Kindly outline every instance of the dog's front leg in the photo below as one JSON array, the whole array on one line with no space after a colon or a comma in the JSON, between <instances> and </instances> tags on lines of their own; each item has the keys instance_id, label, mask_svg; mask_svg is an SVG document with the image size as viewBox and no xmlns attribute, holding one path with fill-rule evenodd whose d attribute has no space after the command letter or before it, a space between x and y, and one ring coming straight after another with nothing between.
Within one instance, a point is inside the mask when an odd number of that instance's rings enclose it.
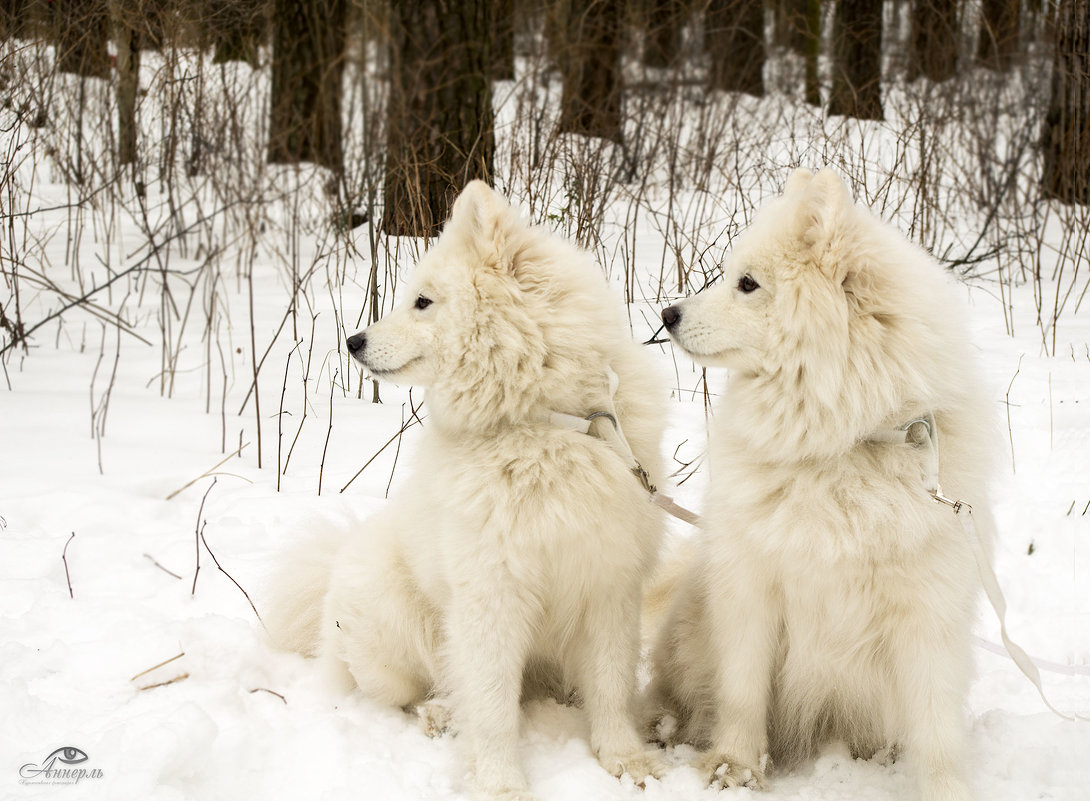
<instances>
[{"instance_id":1,"label":"dog's front leg","mask_svg":"<svg viewBox=\"0 0 1090 801\"><path fill-rule=\"evenodd\" d=\"M617 777L626 772L639 785L649 776L659 777L662 773L662 765L655 754L648 751L635 726L631 706L634 693L638 643L640 600L637 588L626 594L611 588L595 594L584 611L582 683L586 710L590 725L592 749L603 767Z\"/></svg>"},{"instance_id":2,"label":"dog's front leg","mask_svg":"<svg viewBox=\"0 0 1090 801\"><path fill-rule=\"evenodd\" d=\"M945 621L929 620L918 613L909 616L899 630L900 636L891 645L903 707L906 745L919 765L919 782L922 801L970 801L972 795L964 776L965 753L963 703L969 678L969 632L966 625L944 625ZM932 609L935 605L921 604L922 609Z\"/></svg>"},{"instance_id":3,"label":"dog's front leg","mask_svg":"<svg viewBox=\"0 0 1090 801\"><path fill-rule=\"evenodd\" d=\"M527 801L531 799L518 755L521 683L531 631L537 616L532 603L528 602L510 576L498 565L493 576L483 576L475 570L472 583L466 582L454 588L447 621L448 665L456 727L467 740L468 753L474 772L476 797L483 799L517 799Z\"/></svg>"},{"instance_id":4,"label":"dog's front leg","mask_svg":"<svg viewBox=\"0 0 1090 801\"><path fill-rule=\"evenodd\" d=\"M710 751L702 757L701 764L711 785L720 788L743 786L764 788L767 765L767 721L773 657L780 625L780 605L759 564L734 562L727 565L707 566L717 574L709 584L712 589L706 598L707 630L712 641L709 649L716 661L714 684L716 722L713 728Z\"/></svg>"}]
</instances>

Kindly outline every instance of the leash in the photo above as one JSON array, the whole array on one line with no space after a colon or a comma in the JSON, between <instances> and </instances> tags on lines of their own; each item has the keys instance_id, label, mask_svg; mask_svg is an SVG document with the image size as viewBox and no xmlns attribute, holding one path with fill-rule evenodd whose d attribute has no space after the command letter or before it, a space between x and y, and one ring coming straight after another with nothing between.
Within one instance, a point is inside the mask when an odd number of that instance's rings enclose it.
<instances>
[{"instance_id":1,"label":"leash","mask_svg":"<svg viewBox=\"0 0 1090 801\"><path fill-rule=\"evenodd\" d=\"M943 494L938 478L938 429L933 414L929 411L925 416L909 421L896 432L871 438L881 441L897 441L898 431L904 443L926 448L927 457L923 474L925 488L935 502L948 506L959 521L972 549L979 576L987 597L999 621L1002 644L1007 654L1035 687L1047 708L1064 720L1087 719L1082 716L1062 713L1052 705L1045 693L1037 664L1007 633L1005 620L1006 602L982 541L974 523L971 505L962 501L949 498ZM991 651L1002 654L998 647L982 640Z\"/></svg>"},{"instance_id":2,"label":"leash","mask_svg":"<svg viewBox=\"0 0 1090 801\"><path fill-rule=\"evenodd\" d=\"M617 418L613 400L619 385L619 378L612 368L606 367L609 392L606 410L594 412L584 417L560 412L549 412L549 420L556 426L586 434L592 434L592 426L595 434L614 450L628 465L630 470L649 495L652 502L674 517L698 528L701 522L699 515L680 505L671 497L659 491L635 456ZM607 422L611 425L599 425Z\"/></svg>"}]
</instances>

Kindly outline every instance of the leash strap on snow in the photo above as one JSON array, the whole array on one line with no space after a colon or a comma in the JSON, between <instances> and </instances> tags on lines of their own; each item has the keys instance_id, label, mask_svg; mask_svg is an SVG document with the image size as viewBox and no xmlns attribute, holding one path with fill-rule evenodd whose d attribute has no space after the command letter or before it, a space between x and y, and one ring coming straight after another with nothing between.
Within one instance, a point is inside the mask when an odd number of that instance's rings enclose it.
<instances>
[{"instance_id":1,"label":"leash strap on snow","mask_svg":"<svg viewBox=\"0 0 1090 801\"><path fill-rule=\"evenodd\" d=\"M1041 671L1068 676L1090 676L1090 665L1068 665L1041 659L1034 657L1030 657L1032 662ZM972 638L975 645L980 648L1000 656L1007 656L1004 647L988 640L974 635ZM1076 716L1086 720L1085 716L1076 715Z\"/></svg>"},{"instance_id":2,"label":"leash strap on snow","mask_svg":"<svg viewBox=\"0 0 1090 801\"><path fill-rule=\"evenodd\" d=\"M595 434L613 449L628 465L630 470L646 491L654 503L676 518L695 526L700 526L700 516L679 505L670 497L660 492L651 482L649 475L636 458L624 434L616 415L613 400L619 385L619 378L613 369L607 367L606 372L609 387L608 410L594 412L584 417L558 412L551 412L549 418L553 425L586 434ZM609 423L609 425L595 425L598 423Z\"/></svg>"},{"instance_id":3,"label":"leash strap on snow","mask_svg":"<svg viewBox=\"0 0 1090 801\"><path fill-rule=\"evenodd\" d=\"M949 506L960 522L971 547L985 593L999 621L1001 640L1007 653L1021 671L1036 688L1043 702L1053 713L1066 720L1075 720L1074 716L1062 713L1051 704L1045 693L1038 668L1033 659L1016 643L1008 635L1005 623L1006 603L997 578L975 525L972 515L972 506L962 501L949 498L944 495L938 480L938 431L933 414L929 413L923 417L910 421L900 428L905 442L926 449L926 459L924 469L924 485L934 501ZM881 437L891 442L892 437Z\"/></svg>"},{"instance_id":4,"label":"leash strap on snow","mask_svg":"<svg viewBox=\"0 0 1090 801\"><path fill-rule=\"evenodd\" d=\"M1011 659L1036 688L1043 702L1053 713L1066 720L1075 720L1074 716L1062 713L1053 706L1046 696L1038 668L1033 659L1016 643L1008 635L1005 623L1006 603L996 576L989 563L985 549L973 521L971 507L957 500L952 507L954 513L959 519L973 550L981 580L987 596L1000 623L1000 634L1003 645ZM936 501L949 504L949 499L944 498L938 493L932 493Z\"/></svg>"}]
</instances>

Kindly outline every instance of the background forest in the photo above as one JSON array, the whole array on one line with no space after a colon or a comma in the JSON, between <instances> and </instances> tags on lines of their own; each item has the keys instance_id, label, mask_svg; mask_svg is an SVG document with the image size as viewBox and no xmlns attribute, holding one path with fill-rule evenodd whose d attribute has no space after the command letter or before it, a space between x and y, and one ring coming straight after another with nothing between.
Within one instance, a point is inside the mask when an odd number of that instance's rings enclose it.
<instances>
[{"instance_id":1,"label":"background forest","mask_svg":"<svg viewBox=\"0 0 1090 801\"><path fill-rule=\"evenodd\" d=\"M171 367L176 330L190 323L199 297L211 342L218 324L217 298L227 280L247 281L261 250L292 284L291 333L298 342L305 295L317 270L343 273L349 257L370 264L364 287L335 323L342 333L375 318L393 297L398 252L427 245L392 238L434 235L454 194L469 178L484 177L527 207L529 214L595 250L607 272L624 276L627 299L667 297L700 289L716 277L716 261L762 198L775 191L791 167L833 165L843 172L861 196L960 274L986 280L1005 294L1016 281L1035 283L1043 345L1053 350L1055 325L1085 297L1090 163L1090 6L1085 0L839 0L535 0L382 2L357 0L2 0L0 98L4 109L3 226L0 254L4 364L34 343L41 326L79 307L121 331L130 327L117 282L142 280L140 294L161 293L163 367ZM88 235L103 246L97 264L81 264L77 247L66 247L63 267L47 253L52 237L28 236L39 212L30 199L43 180L66 186L64 236L75 245ZM121 218L135 220L148 250L137 264L112 253ZM202 254L179 283L171 261L175 255ZM647 286L634 266L639 260L658 261L658 280ZM300 259L299 237L319 242L312 264ZM27 307L30 296L44 304L44 317Z\"/></svg>"}]
</instances>

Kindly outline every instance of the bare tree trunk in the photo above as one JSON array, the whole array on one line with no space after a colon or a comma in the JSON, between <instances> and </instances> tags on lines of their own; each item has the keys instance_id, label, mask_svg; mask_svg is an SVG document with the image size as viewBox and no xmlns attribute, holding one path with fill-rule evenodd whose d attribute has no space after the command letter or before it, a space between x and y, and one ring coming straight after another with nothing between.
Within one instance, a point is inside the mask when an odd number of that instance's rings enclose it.
<instances>
[{"instance_id":1,"label":"bare tree trunk","mask_svg":"<svg viewBox=\"0 0 1090 801\"><path fill-rule=\"evenodd\" d=\"M622 142L622 78L620 70L620 47L623 34L622 17L623 6L620 0L567 0L567 12L563 19L565 39L562 54L553 57L563 74L563 90L558 131L599 137L618 142Z\"/></svg>"},{"instance_id":2,"label":"bare tree trunk","mask_svg":"<svg viewBox=\"0 0 1090 801\"><path fill-rule=\"evenodd\" d=\"M314 162L340 173L343 167L341 135L341 79L344 63L346 0L275 0L273 23L274 38L268 160L272 163Z\"/></svg>"},{"instance_id":3,"label":"bare tree trunk","mask_svg":"<svg viewBox=\"0 0 1090 801\"><path fill-rule=\"evenodd\" d=\"M821 0L805 0L805 16L804 20L805 32L803 37L804 45L803 53L804 59L804 96L807 103L816 107L821 107L820 80L818 68L818 62L821 46L821 25L822 21Z\"/></svg>"},{"instance_id":4,"label":"bare tree trunk","mask_svg":"<svg viewBox=\"0 0 1090 801\"><path fill-rule=\"evenodd\" d=\"M1056 17L1056 41L1053 68L1050 105L1046 116L1042 141L1044 156L1043 190L1045 195L1069 203L1090 204L1090 0L1059 0Z\"/></svg>"},{"instance_id":5,"label":"bare tree trunk","mask_svg":"<svg viewBox=\"0 0 1090 801\"><path fill-rule=\"evenodd\" d=\"M493 8L492 44L493 66L491 74L494 80L511 80L515 79L514 60L515 13L515 0L492 0L491 4Z\"/></svg>"},{"instance_id":6,"label":"bare tree trunk","mask_svg":"<svg viewBox=\"0 0 1090 801\"><path fill-rule=\"evenodd\" d=\"M690 12L688 0L651 0L647 16L647 28L644 41L643 62L647 67L667 68L675 65L681 52L682 36L682 29Z\"/></svg>"},{"instance_id":7,"label":"bare tree trunk","mask_svg":"<svg viewBox=\"0 0 1090 801\"><path fill-rule=\"evenodd\" d=\"M131 4L120 0L111 0L110 7L117 50L118 96L118 165L126 165L136 163L137 139L136 106L139 84L139 69L140 61L139 36L133 25Z\"/></svg>"},{"instance_id":8,"label":"bare tree trunk","mask_svg":"<svg viewBox=\"0 0 1090 801\"><path fill-rule=\"evenodd\" d=\"M393 0L390 9L390 92L387 113L387 153L382 230L393 235L432 236L449 216L452 199L468 181L477 178L491 181L493 165L493 122L489 76L492 69L491 36L492 8L488 0L464 0L458 4L448 0Z\"/></svg>"},{"instance_id":9,"label":"bare tree trunk","mask_svg":"<svg viewBox=\"0 0 1090 801\"><path fill-rule=\"evenodd\" d=\"M764 3L760 0L710 0L705 17L705 45L710 57L709 83L712 89L743 92L756 96L764 96L763 69L766 58L764 35Z\"/></svg>"},{"instance_id":10,"label":"bare tree trunk","mask_svg":"<svg viewBox=\"0 0 1090 801\"><path fill-rule=\"evenodd\" d=\"M936 82L946 81L955 74L957 62L958 0L913 0L911 11L911 34L909 60L909 81L923 75Z\"/></svg>"},{"instance_id":11,"label":"bare tree trunk","mask_svg":"<svg viewBox=\"0 0 1090 801\"><path fill-rule=\"evenodd\" d=\"M56 46L57 70L86 77L104 78L108 76L108 56L107 52L108 26L107 0L53 0L50 6L52 11L53 37Z\"/></svg>"},{"instance_id":12,"label":"bare tree trunk","mask_svg":"<svg viewBox=\"0 0 1090 801\"><path fill-rule=\"evenodd\" d=\"M838 0L834 19L833 52L833 78L829 106L829 113L864 119L883 119L880 85L881 73L882 0Z\"/></svg>"},{"instance_id":13,"label":"bare tree trunk","mask_svg":"<svg viewBox=\"0 0 1090 801\"><path fill-rule=\"evenodd\" d=\"M773 40L776 45L788 47L800 55L804 54L807 28L806 24L807 0L774 0L772 6L774 15Z\"/></svg>"},{"instance_id":14,"label":"bare tree trunk","mask_svg":"<svg viewBox=\"0 0 1090 801\"><path fill-rule=\"evenodd\" d=\"M22 32L22 17L25 13L24 0L0 0L0 42L20 36Z\"/></svg>"},{"instance_id":15,"label":"bare tree trunk","mask_svg":"<svg viewBox=\"0 0 1090 801\"><path fill-rule=\"evenodd\" d=\"M266 5L262 0L208 0L207 11L201 23L210 34L213 50L213 63L219 64L234 61L246 62L256 69L258 65L258 50L267 30Z\"/></svg>"},{"instance_id":16,"label":"bare tree trunk","mask_svg":"<svg viewBox=\"0 0 1090 801\"><path fill-rule=\"evenodd\" d=\"M978 41L977 58L982 65L995 71L1004 72L1010 69L1020 49L1020 17L1021 0L982 0L981 13L981 22Z\"/></svg>"}]
</instances>

